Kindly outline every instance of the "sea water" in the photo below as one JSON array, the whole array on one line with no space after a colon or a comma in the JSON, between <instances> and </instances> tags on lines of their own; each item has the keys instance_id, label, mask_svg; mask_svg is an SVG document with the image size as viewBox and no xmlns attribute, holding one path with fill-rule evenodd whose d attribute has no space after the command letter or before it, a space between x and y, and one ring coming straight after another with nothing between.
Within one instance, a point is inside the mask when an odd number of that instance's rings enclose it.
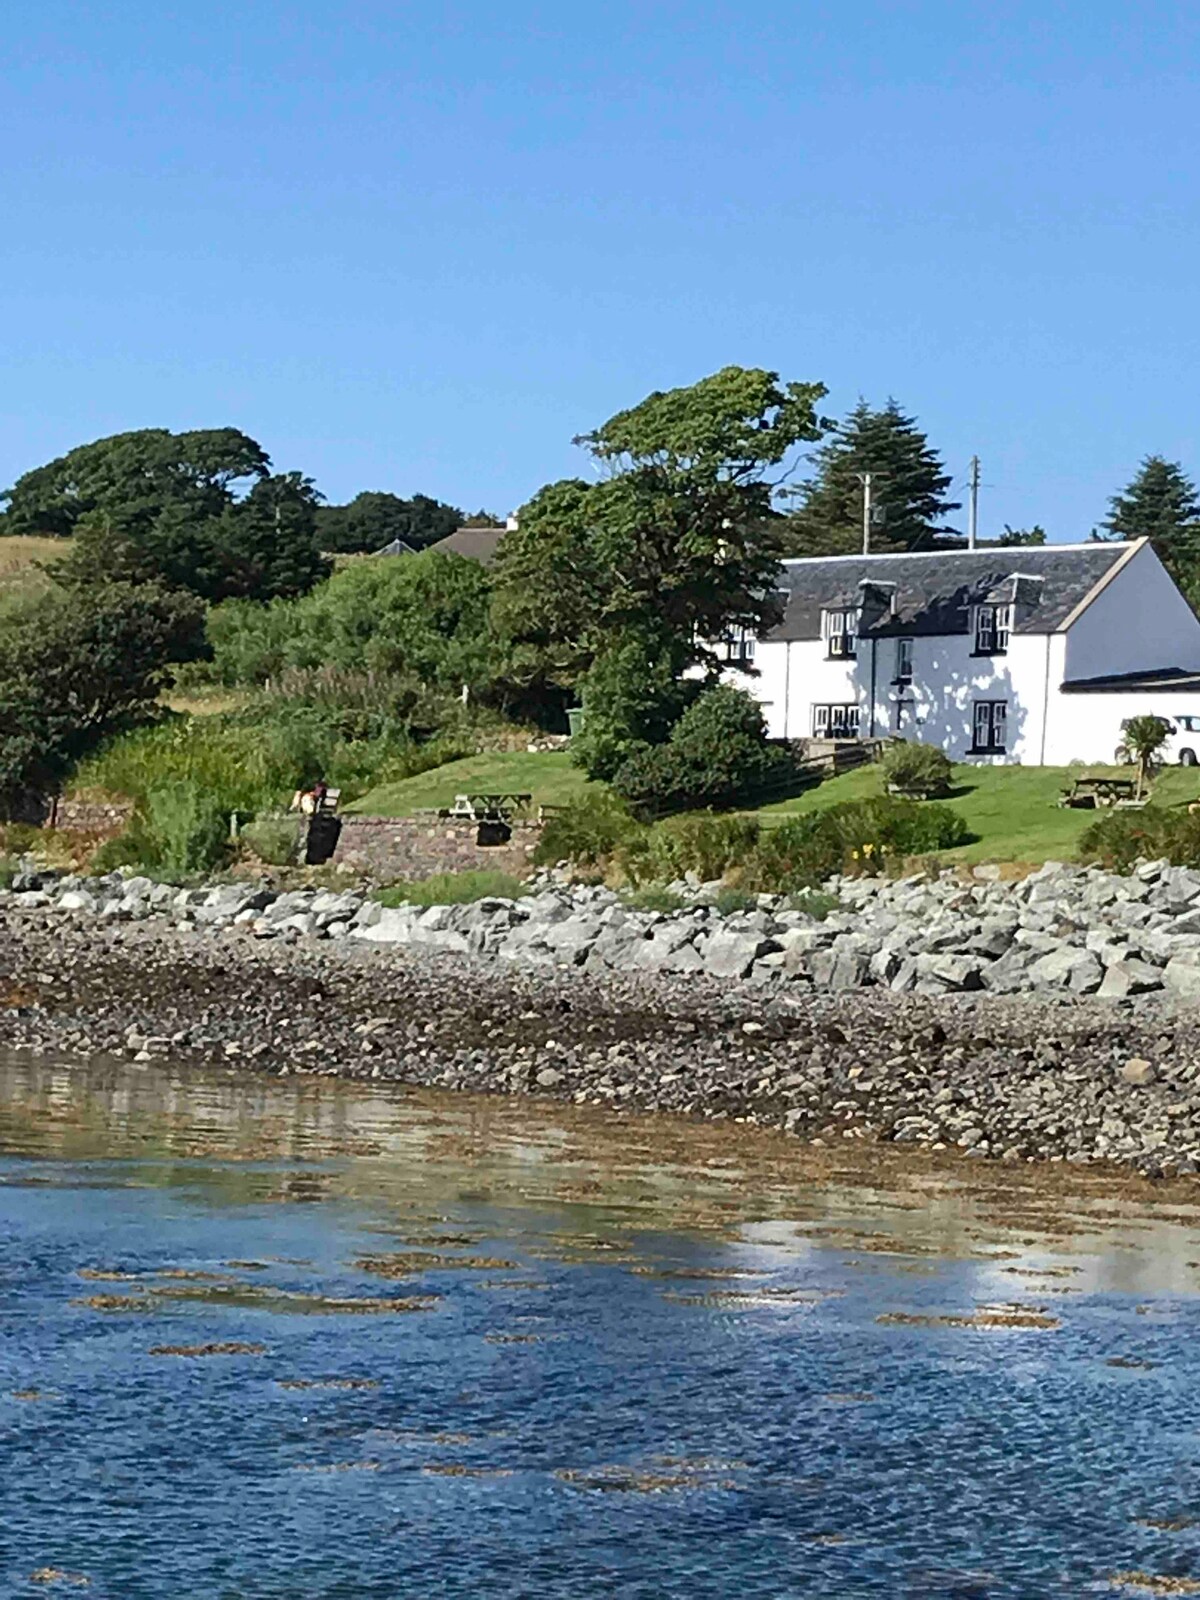
<instances>
[{"instance_id":1,"label":"sea water","mask_svg":"<svg viewBox=\"0 0 1200 1600\"><path fill-rule=\"evenodd\" d=\"M85 1594L92 1600L455 1596L785 1597L789 1596L1035 1597L1140 1592L1129 1584L1200 1579L1200 1234L1189 1194L973 1162L814 1149L744 1130L301 1079L282 1082L117 1063L80 1063L0 1058L0 1594Z\"/></svg>"}]
</instances>

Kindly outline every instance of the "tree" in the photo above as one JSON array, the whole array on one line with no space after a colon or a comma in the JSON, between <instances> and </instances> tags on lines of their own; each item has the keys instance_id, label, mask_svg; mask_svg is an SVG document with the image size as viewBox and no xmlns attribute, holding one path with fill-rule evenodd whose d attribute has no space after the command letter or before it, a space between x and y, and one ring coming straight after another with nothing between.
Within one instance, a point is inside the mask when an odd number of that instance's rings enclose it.
<instances>
[{"instance_id":1,"label":"tree","mask_svg":"<svg viewBox=\"0 0 1200 1600\"><path fill-rule=\"evenodd\" d=\"M215 608L209 618L209 636L214 648L214 677L229 685L260 683L290 668L328 668L412 677L413 682L458 693L463 685L485 692L489 686L492 643L488 629L489 581L484 567L453 554L427 551L400 561L367 561L350 564L317 589L297 601L282 600L265 607L235 602Z\"/></svg>"},{"instance_id":2,"label":"tree","mask_svg":"<svg viewBox=\"0 0 1200 1600\"><path fill-rule=\"evenodd\" d=\"M209 602L240 595L261 599L303 592L328 572L316 545L315 514L319 496L310 480L295 472L271 475L269 458L255 441L234 428L174 434L162 429L148 429L95 441L23 476L7 494L6 530L74 536L68 555L52 569L59 580L72 586L104 582L159 583L193 592Z\"/></svg>"},{"instance_id":3,"label":"tree","mask_svg":"<svg viewBox=\"0 0 1200 1600\"><path fill-rule=\"evenodd\" d=\"M815 457L815 478L798 490L800 507L786 519L781 536L789 554L802 556L854 553L862 549L863 485L859 474L872 473L875 513L871 531L871 551L882 553L935 548L956 530L944 526L944 519L961 505L946 498L952 480L913 417L904 414L892 398L881 410L874 410L862 399Z\"/></svg>"},{"instance_id":4,"label":"tree","mask_svg":"<svg viewBox=\"0 0 1200 1600\"><path fill-rule=\"evenodd\" d=\"M666 742L643 749L627 758L614 774L613 789L635 809L651 813L704 806L721 807L751 799L795 776L795 763L787 750L767 744L765 723L759 705L746 691L722 684L703 692L675 723Z\"/></svg>"},{"instance_id":5,"label":"tree","mask_svg":"<svg viewBox=\"0 0 1200 1600\"><path fill-rule=\"evenodd\" d=\"M1141 798L1144 788L1148 784L1155 757L1169 736L1170 729L1164 719L1155 715L1147 714L1133 717L1126 722L1122 731L1122 748L1128 759L1137 762L1137 798Z\"/></svg>"},{"instance_id":6,"label":"tree","mask_svg":"<svg viewBox=\"0 0 1200 1600\"><path fill-rule=\"evenodd\" d=\"M8 810L23 794L55 791L73 764L105 738L156 718L158 698L171 678L173 664L197 658L204 650L204 608L195 598L154 585L102 584L74 593L49 590L8 620L0 641L0 806Z\"/></svg>"},{"instance_id":7,"label":"tree","mask_svg":"<svg viewBox=\"0 0 1200 1600\"><path fill-rule=\"evenodd\" d=\"M321 548L328 553L377 552L398 538L414 549L420 549L447 536L464 524L464 515L459 508L422 494L405 499L389 492L363 491L347 504L321 506L317 512L317 531Z\"/></svg>"},{"instance_id":8,"label":"tree","mask_svg":"<svg viewBox=\"0 0 1200 1600\"><path fill-rule=\"evenodd\" d=\"M599 483L567 480L540 491L505 538L495 571L497 625L513 641L563 655L563 670L582 686L590 733L580 746L591 772L607 766L617 745L662 736L687 697L684 676L694 666L709 676L718 670L716 643L732 629L765 630L779 618L771 473L800 442L818 439L827 426L815 410L825 391L821 384L780 383L777 373L730 366L692 386L657 393L577 439L605 475ZM602 739L595 729L604 719L610 724Z\"/></svg>"},{"instance_id":9,"label":"tree","mask_svg":"<svg viewBox=\"0 0 1200 1600\"><path fill-rule=\"evenodd\" d=\"M186 505L203 517L217 516L232 499L234 485L267 475L271 461L258 443L234 427L174 434L164 429L145 429L110 436L76 448L54 461L25 473L0 498L8 501L4 530L10 534L72 535L83 518L99 510L119 518L132 534L139 527L153 522L167 505Z\"/></svg>"},{"instance_id":10,"label":"tree","mask_svg":"<svg viewBox=\"0 0 1200 1600\"><path fill-rule=\"evenodd\" d=\"M297 472L260 477L242 500L229 499L215 515L186 500L169 501L149 520L127 509L95 508L78 522L70 552L50 570L58 581L74 588L98 582L156 583L191 592L211 603L238 597L261 601L304 594L329 573L329 566L318 550L315 520L318 496L312 482Z\"/></svg>"},{"instance_id":11,"label":"tree","mask_svg":"<svg viewBox=\"0 0 1200 1600\"><path fill-rule=\"evenodd\" d=\"M1180 464L1152 454L1142 460L1138 472L1125 490L1113 496L1101 537L1120 540L1151 539L1161 559L1194 605L1200 604L1200 502L1194 482L1184 472Z\"/></svg>"},{"instance_id":12,"label":"tree","mask_svg":"<svg viewBox=\"0 0 1200 1600\"><path fill-rule=\"evenodd\" d=\"M996 541L998 547L1039 547L1046 545L1046 534L1043 528L1036 524L1028 529L1015 529L1006 523L1003 532Z\"/></svg>"}]
</instances>

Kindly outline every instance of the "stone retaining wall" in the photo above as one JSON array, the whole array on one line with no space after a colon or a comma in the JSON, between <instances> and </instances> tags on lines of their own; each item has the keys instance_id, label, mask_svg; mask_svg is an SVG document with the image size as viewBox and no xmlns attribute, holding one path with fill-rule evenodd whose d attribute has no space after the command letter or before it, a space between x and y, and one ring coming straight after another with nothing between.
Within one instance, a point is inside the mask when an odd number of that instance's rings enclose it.
<instances>
[{"instance_id":1,"label":"stone retaining wall","mask_svg":"<svg viewBox=\"0 0 1200 1600\"><path fill-rule=\"evenodd\" d=\"M477 826L473 823L426 817L401 818L349 815L342 817L342 829L334 860L376 881L424 879L437 874L477 870L492 870L520 876L526 871L541 831L540 825L530 822L514 822L511 840L505 845L482 846L477 843Z\"/></svg>"},{"instance_id":2,"label":"stone retaining wall","mask_svg":"<svg viewBox=\"0 0 1200 1600\"><path fill-rule=\"evenodd\" d=\"M48 824L53 816L53 823L58 829L114 837L120 833L128 822L133 810L133 801L112 801L104 802L63 798L58 801L56 810L45 815L43 820Z\"/></svg>"}]
</instances>

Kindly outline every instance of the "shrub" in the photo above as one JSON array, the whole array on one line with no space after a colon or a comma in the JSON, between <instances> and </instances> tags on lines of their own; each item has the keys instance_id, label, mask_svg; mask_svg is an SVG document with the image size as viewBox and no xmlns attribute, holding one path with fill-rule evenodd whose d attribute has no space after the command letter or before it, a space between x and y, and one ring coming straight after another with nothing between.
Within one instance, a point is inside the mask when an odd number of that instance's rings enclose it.
<instances>
[{"instance_id":1,"label":"shrub","mask_svg":"<svg viewBox=\"0 0 1200 1600\"><path fill-rule=\"evenodd\" d=\"M261 862L272 866L283 867L296 862L300 837L300 825L296 819L284 817L261 817L241 828L240 840Z\"/></svg>"},{"instance_id":2,"label":"shrub","mask_svg":"<svg viewBox=\"0 0 1200 1600\"><path fill-rule=\"evenodd\" d=\"M423 906L465 904L487 898L510 899L518 898L529 892L525 883L513 876L499 871L480 870L451 874L440 874L415 882L400 882L378 892L374 898L387 908L408 904Z\"/></svg>"},{"instance_id":3,"label":"shrub","mask_svg":"<svg viewBox=\"0 0 1200 1600\"><path fill-rule=\"evenodd\" d=\"M970 841L971 835L962 817L944 805L889 798L875 798L835 805L827 810L799 815L765 833L746 871L747 886L766 892L789 892L817 884L839 872L854 874L874 872L886 866L887 860L955 847Z\"/></svg>"},{"instance_id":4,"label":"shrub","mask_svg":"<svg viewBox=\"0 0 1200 1600\"><path fill-rule=\"evenodd\" d=\"M882 763L886 782L907 794L928 798L946 795L949 791L952 771L952 765L947 755L939 748L917 742L898 741L890 746L884 755Z\"/></svg>"},{"instance_id":5,"label":"shrub","mask_svg":"<svg viewBox=\"0 0 1200 1600\"><path fill-rule=\"evenodd\" d=\"M652 813L706 806L729 807L786 784L795 771L795 762L788 750L768 744L761 709L749 694L724 684L701 694L676 723L667 742L635 753L622 763L613 780L614 789L638 812Z\"/></svg>"},{"instance_id":6,"label":"shrub","mask_svg":"<svg viewBox=\"0 0 1200 1600\"><path fill-rule=\"evenodd\" d=\"M759 825L755 817L721 816L707 813L670 819L638 833L626 841L619 853L619 859L628 876L635 882L668 881L681 878L691 871L704 881L714 881L752 854L759 838Z\"/></svg>"},{"instance_id":7,"label":"shrub","mask_svg":"<svg viewBox=\"0 0 1200 1600\"><path fill-rule=\"evenodd\" d=\"M102 872L122 866L133 866L173 882L214 870L230 855L229 817L212 794L196 783L176 779L152 788L137 808L123 834L101 846L92 861L93 871Z\"/></svg>"},{"instance_id":8,"label":"shrub","mask_svg":"<svg viewBox=\"0 0 1200 1600\"><path fill-rule=\"evenodd\" d=\"M757 896L742 889L724 886L713 899L712 906L718 914L725 916L757 909Z\"/></svg>"},{"instance_id":9,"label":"shrub","mask_svg":"<svg viewBox=\"0 0 1200 1600\"><path fill-rule=\"evenodd\" d=\"M634 887L624 890L621 895L622 902L631 909L650 912L669 913L682 909L686 903L680 895L660 884L649 884L642 887Z\"/></svg>"},{"instance_id":10,"label":"shrub","mask_svg":"<svg viewBox=\"0 0 1200 1600\"><path fill-rule=\"evenodd\" d=\"M1080 838L1079 853L1081 860L1097 863L1110 871L1129 873L1138 859L1166 859L1176 865L1200 869L1200 812L1167 810L1149 806L1139 812L1112 812L1091 825Z\"/></svg>"},{"instance_id":11,"label":"shrub","mask_svg":"<svg viewBox=\"0 0 1200 1600\"><path fill-rule=\"evenodd\" d=\"M534 864L549 865L566 860L585 867L595 867L614 854L618 847L632 839L639 831L639 827L621 801L608 790L598 788L588 791L548 817L533 856Z\"/></svg>"},{"instance_id":12,"label":"shrub","mask_svg":"<svg viewBox=\"0 0 1200 1600\"><path fill-rule=\"evenodd\" d=\"M14 878L19 868L18 862L12 857L7 855L0 855L0 888L8 889L11 885Z\"/></svg>"}]
</instances>

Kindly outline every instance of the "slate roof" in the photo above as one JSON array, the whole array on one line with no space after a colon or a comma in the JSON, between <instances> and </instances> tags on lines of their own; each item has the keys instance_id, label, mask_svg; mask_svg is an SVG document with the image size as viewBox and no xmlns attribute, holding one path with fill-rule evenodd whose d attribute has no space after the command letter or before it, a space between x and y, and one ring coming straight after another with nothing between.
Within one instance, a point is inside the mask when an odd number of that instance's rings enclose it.
<instances>
[{"instance_id":1,"label":"slate roof","mask_svg":"<svg viewBox=\"0 0 1200 1600\"><path fill-rule=\"evenodd\" d=\"M427 547L431 551L456 554L465 558L478 561L485 566L490 566L496 558L499 545L507 530L503 528L463 527Z\"/></svg>"},{"instance_id":2,"label":"slate roof","mask_svg":"<svg viewBox=\"0 0 1200 1600\"><path fill-rule=\"evenodd\" d=\"M1131 549L1129 542L981 549L912 554L800 559L783 563L784 619L767 637L783 641L821 638L821 611L862 604L860 585L866 579L872 586L895 585L895 610L863 617L860 634L870 636L953 634L969 631L971 607L992 598L1011 598L1014 590L1029 604L1018 604L1014 621L1015 632L1039 634L1056 631L1094 588Z\"/></svg>"}]
</instances>

